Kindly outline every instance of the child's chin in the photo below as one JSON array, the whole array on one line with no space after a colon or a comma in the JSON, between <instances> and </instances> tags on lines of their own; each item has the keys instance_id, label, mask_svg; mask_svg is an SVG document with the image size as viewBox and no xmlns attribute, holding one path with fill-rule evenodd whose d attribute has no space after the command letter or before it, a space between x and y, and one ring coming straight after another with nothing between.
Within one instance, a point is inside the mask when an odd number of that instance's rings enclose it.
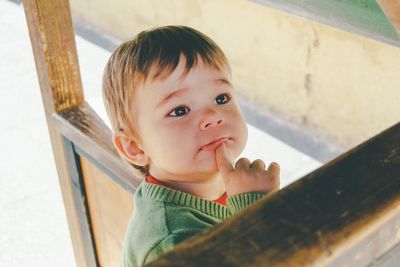
<instances>
[{"instance_id":1,"label":"child's chin","mask_svg":"<svg viewBox=\"0 0 400 267\"><path fill-rule=\"evenodd\" d=\"M206 173L214 173L219 171L216 161L215 156L210 156L205 159L202 160L202 162L198 162L198 165L197 165L201 170L201 172Z\"/></svg>"},{"instance_id":2,"label":"child's chin","mask_svg":"<svg viewBox=\"0 0 400 267\"><path fill-rule=\"evenodd\" d=\"M198 170L203 173L207 173L209 174L218 172L218 167L216 163L215 162L211 162L207 164L206 164L203 166L202 166L201 170Z\"/></svg>"},{"instance_id":3,"label":"child's chin","mask_svg":"<svg viewBox=\"0 0 400 267\"><path fill-rule=\"evenodd\" d=\"M218 167L215 161L211 163L209 167L209 171L214 173L219 171Z\"/></svg>"}]
</instances>

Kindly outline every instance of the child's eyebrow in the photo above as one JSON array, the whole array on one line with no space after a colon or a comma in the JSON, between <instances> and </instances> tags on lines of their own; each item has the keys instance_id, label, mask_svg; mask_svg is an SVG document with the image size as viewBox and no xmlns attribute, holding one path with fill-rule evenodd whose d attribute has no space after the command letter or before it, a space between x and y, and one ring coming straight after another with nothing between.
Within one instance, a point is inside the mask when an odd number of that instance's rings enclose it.
<instances>
[{"instance_id":1,"label":"child's eyebrow","mask_svg":"<svg viewBox=\"0 0 400 267\"><path fill-rule=\"evenodd\" d=\"M160 101L156 106L156 108L158 108L163 105L171 99L171 98L179 96L183 94L190 89L188 88L182 88L177 90L176 90L169 94Z\"/></svg>"},{"instance_id":2,"label":"child's eyebrow","mask_svg":"<svg viewBox=\"0 0 400 267\"><path fill-rule=\"evenodd\" d=\"M217 78L219 79L215 79L214 82L217 83L221 83L226 85L230 85L231 87L231 84L227 79L223 78Z\"/></svg>"},{"instance_id":3,"label":"child's eyebrow","mask_svg":"<svg viewBox=\"0 0 400 267\"><path fill-rule=\"evenodd\" d=\"M160 101L156 106L156 108L158 108L165 104L172 98L177 97L185 93L187 91L191 89L189 88L182 88L178 89L169 94ZM223 78L220 78L212 80L212 83L218 84L222 84L231 86L231 84L227 79Z\"/></svg>"}]
</instances>

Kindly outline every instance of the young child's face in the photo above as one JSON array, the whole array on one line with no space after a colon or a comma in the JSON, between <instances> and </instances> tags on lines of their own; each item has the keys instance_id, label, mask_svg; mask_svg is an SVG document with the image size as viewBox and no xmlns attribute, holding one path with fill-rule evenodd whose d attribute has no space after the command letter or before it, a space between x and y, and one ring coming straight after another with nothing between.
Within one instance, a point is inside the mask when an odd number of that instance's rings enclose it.
<instances>
[{"instance_id":1,"label":"young child's face","mask_svg":"<svg viewBox=\"0 0 400 267\"><path fill-rule=\"evenodd\" d=\"M214 174L218 171L215 158L215 150L224 141L232 160L236 158L242 151L247 141L247 126L233 93L230 74L227 70L219 71L204 64L200 59L186 76L182 76L185 61L182 57L178 66L165 80L159 79L148 81L138 88L135 100L135 108L137 119L137 123L141 139L140 147L150 159L149 172L155 177L179 181L195 181L203 178L208 175Z\"/></svg>"}]
</instances>

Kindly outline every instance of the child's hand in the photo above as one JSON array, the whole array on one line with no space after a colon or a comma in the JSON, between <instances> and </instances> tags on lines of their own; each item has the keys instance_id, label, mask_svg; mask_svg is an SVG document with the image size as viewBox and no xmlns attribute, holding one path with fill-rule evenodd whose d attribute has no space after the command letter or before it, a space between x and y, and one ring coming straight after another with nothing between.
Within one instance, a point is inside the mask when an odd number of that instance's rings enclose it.
<instances>
[{"instance_id":1,"label":"child's hand","mask_svg":"<svg viewBox=\"0 0 400 267\"><path fill-rule=\"evenodd\" d=\"M248 158L242 158L237 161L234 168L230 161L229 156L224 143L216 149L216 161L220 173L224 179L226 188L227 195L230 196L237 194L251 192L271 192L279 189L280 181L280 168L278 164L274 162L270 164L267 170L265 168L265 164L262 160L258 159L251 163Z\"/></svg>"}]
</instances>

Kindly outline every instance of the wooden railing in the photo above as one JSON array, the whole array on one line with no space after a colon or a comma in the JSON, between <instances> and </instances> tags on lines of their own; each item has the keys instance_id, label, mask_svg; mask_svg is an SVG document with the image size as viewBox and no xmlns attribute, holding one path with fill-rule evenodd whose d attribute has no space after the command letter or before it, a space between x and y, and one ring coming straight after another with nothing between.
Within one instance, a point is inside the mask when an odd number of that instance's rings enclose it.
<instances>
[{"instance_id":1,"label":"wooden railing","mask_svg":"<svg viewBox=\"0 0 400 267\"><path fill-rule=\"evenodd\" d=\"M293 184L269 196L262 201L225 222L183 243L151 265L156 266L316 266L364 266L368 264L390 263L400 255L398 245L400 234L400 123L327 164ZM120 266L122 238L133 207L132 197L140 181L121 160L112 145L110 130L84 100L68 0L23 0L47 121L76 260L78 266Z\"/></svg>"},{"instance_id":2,"label":"wooden railing","mask_svg":"<svg viewBox=\"0 0 400 267\"><path fill-rule=\"evenodd\" d=\"M177 246L175 250L148 266L353 266L366 266L378 259L400 242L400 123L355 148L292 184L273 194L234 217L209 231L197 236L190 241ZM400 247L396 255L400 260Z\"/></svg>"},{"instance_id":3,"label":"wooden railing","mask_svg":"<svg viewBox=\"0 0 400 267\"><path fill-rule=\"evenodd\" d=\"M62 135L74 144L78 153L88 158L110 176L117 183L129 192L134 193L141 180L140 178L134 176L129 166L122 161L111 142L111 131L102 120L86 102L82 104L62 111L53 115L55 125Z\"/></svg>"}]
</instances>

